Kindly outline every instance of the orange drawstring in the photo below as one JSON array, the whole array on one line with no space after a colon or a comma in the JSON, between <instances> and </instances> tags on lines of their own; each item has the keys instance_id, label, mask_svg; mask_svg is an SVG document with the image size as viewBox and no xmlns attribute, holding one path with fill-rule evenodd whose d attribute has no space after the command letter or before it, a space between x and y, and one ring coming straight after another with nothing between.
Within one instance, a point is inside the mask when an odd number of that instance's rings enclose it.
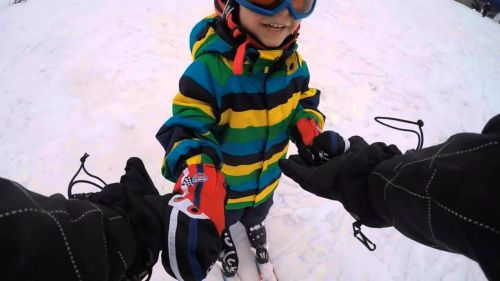
<instances>
[{"instance_id":1,"label":"orange drawstring","mask_svg":"<svg viewBox=\"0 0 500 281\"><path fill-rule=\"evenodd\" d=\"M236 75L242 75L244 71L244 62L247 44L251 41L247 40L241 44L238 48L234 59L233 68L233 74Z\"/></svg>"}]
</instances>

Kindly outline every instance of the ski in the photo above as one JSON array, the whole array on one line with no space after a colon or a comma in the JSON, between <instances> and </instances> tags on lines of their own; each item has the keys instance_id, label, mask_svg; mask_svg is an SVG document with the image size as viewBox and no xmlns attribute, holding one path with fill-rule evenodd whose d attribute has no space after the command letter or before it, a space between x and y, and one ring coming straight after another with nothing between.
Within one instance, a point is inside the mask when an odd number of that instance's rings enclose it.
<instances>
[{"instance_id":1,"label":"ski","mask_svg":"<svg viewBox=\"0 0 500 281\"><path fill-rule=\"evenodd\" d=\"M278 281L278 279L275 271L273 266L270 262L263 264L261 264L256 261L255 263L256 263L257 270L259 274L259 280L262 281Z\"/></svg>"},{"instance_id":2,"label":"ski","mask_svg":"<svg viewBox=\"0 0 500 281\"><path fill-rule=\"evenodd\" d=\"M222 267L222 263L219 261L216 262L216 263L220 270L221 276L223 281L241 281L240 277L239 276L237 272L234 276L229 277L225 275L223 270Z\"/></svg>"},{"instance_id":3,"label":"ski","mask_svg":"<svg viewBox=\"0 0 500 281\"><path fill-rule=\"evenodd\" d=\"M221 271L222 279L224 281L241 281L241 280L238 275L237 273L235 276L229 277L225 276Z\"/></svg>"}]
</instances>

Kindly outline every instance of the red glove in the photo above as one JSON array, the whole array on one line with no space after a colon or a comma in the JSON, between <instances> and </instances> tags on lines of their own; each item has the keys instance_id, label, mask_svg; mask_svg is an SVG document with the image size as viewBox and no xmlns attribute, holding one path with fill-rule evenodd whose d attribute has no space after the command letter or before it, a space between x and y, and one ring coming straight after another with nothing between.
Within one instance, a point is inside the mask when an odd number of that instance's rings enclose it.
<instances>
[{"instance_id":1,"label":"red glove","mask_svg":"<svg viewBox=\"0 0 500 281\"><path fill-rule=\"evenodd\" d=\"M313 143L314 138L320 134L321 130L316 123L314 119L310 118L304 118L302 119L301 119L296 123L297 129L300 135L300 140L297 141L299 141L306 147L310 147Z\"/></svg>"},{"instance_id":2,"label":"red glove","mask_svg":"<svg viewBox=\"0 0 500 281\"><path fill-rule=\"evenodd\" d=\"M226 195L225 183L223 174L215 168L214 164L193 164L184 169L177 181L174 188L175 195L171 200L169 204L181 210L186 214L190 216L197 217L207 216L215 225L220 236L225 228L225 223L224 210Z\"/></svg>"},{"instance_id":3,"label":"red glove","mask_svg":"<svg viewBox=\"0 0 500 281\"><path fill-rule=\"evenodd\" d=\"M163 266L169 274L179 280L201 280L205 278L208 271L214 264L222 247L222 234L225 228L225 220L224 213L226 197L226 192L223 174L212 164L192 164L182 171L175 185L173 194L168 203L173 208L169 214L168 251L163 250L162 257Z\"/></svg>"}]
</instances>

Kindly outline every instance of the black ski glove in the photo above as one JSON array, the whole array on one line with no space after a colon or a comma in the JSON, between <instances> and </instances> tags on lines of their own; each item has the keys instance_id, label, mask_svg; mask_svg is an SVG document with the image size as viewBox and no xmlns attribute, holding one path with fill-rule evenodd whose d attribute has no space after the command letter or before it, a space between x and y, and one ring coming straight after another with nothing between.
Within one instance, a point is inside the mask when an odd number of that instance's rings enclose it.
<instances>
[{"instance_id":1,"label":"black ski glove","mask_svg":"<svg viewBox=\"0 0 500 281\"><path fill-rule=\"evenodd\" d=\"M298 150L302 152L301 157L307 161L310 164L314 163L314 164L318 165L323 163L334 157L343 153L349 148L349 141L346 142L341 135L334 131L324 131L314 138L311 146L304 149Z\"/></svg>"},{"instance_id":2,"label":"black ski glove","mask_svg":"<svg viewBox=\"0 0 500 281\"><path fill-rule=\"evenodd\" d=\"M108 208L117 211L129 220L136 237L136 255L133 262L127 269L126 275L130 278L137 276L145 276L152 267L157 261L159 253L163 246L162 236L164 217L164 208L168 203L168 199L173 195L168 195L164 197L160 196L146 170L142 161L138 158L131 158L126 162L125 173L121 178L120 182L107 185L99 192L83 194L69 194L70 198L89 201ZM82 167L86 157L84 156L82 160ZM73 183L70 184L70 191Z\"/></svg>"},{"instance_id":3,"label":"black ski glove","mask_svg":"<svg viewBox=\"0 0 500 281\"><path fill-rule=\"evenodd\" d=\"M369 145L360 136L354 136L349 139L350 143L350 149L345 153L332 159L321 165L309 165L302 160L298 155L293 155L286 159L280 160L279 165L284 174L288 176L299 184L304 189L316 195L324 198L336 200L341 202L346 210L355 218L368 226L379 227L384 226L384 222L377 215L370 203L368 191L368 178L374 167L384 160L389 159L401 153L397 147L393 145L388 146L383 143L376 143Z\"/></svg>"},{"instance_id":4,"label":"black ski glove","mask_svg":"<svg viewBox=\"0 0 500 281\"><path fill-rule=\"evenodd\" d=\"M344 140L341 135L334 131L327 131L321 132L312 118L307 119L302 119L298 121L296 126L291 132L293 140L297 147L299 155L302 159L302 160L311 165L315 164L318 165L327 161L333 157L343 153L349 148L349 142Z\"/></svg>"},{"instance_id":5,"label":"black ski glove","mask_svg":"<svg viewBox=\"0 0 500 281\"><path fill-rule=\"evenodd\" d=\"M482 134L496 135L500 135L500 113L489 120L482 130Z\"/></svg>"},{"instance_id":6,"label":"black ski glove","mask_svg":"<svg viewBox=\"0 0 500 281\"><path fill-rule=\"evenodd\" d=\"M129 218L138 239L138 256L133 266L128 270L134 273L139 272L149 268L156 263L160 249L162 253L162 262L166 271L174 278L188 280L202 280L206 275L215 262L222 246L220 231L216 226L224 223L225 189L205 187L196 190L196 195L190 193L196 189L190 185L196 186L197 182L186 183L186 194L173 193L160 196L148 174L140 158L131 158L127 161L126 172L119 183L107 185L101 192L92 194L87 200L119 210ZM203 179L207 183L217 182L221 179L212 173L199 170L198 177ZM209 213L211 215L215 213L221 217L213 218L204 212L206 207L203 202L211 202ZM198 203L192 202L192 198L197 198Z\"/></svg>"}]
</instances>

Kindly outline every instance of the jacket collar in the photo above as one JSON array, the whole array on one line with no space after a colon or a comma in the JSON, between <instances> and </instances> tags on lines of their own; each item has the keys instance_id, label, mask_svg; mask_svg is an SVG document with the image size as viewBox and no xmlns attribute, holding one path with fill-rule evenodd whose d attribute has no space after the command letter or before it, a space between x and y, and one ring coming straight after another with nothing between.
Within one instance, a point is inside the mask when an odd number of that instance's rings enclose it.
<instances>
[{"instance_id":1,"label":"jacket collar","mask_svg":"<svg viewBox=\"0 0 500 281\"><path fill-rule=\"evenodd\" d=\"M192 30L190 38L190 44L193 60L206 53L215 53L225 58L225 62L229 64L233 70L237 62L235 58L239 49L243 43L230 35L230 30L220 18L212 14L198 23ZM244 69L250 70L254 73L259 72L267 72L272 68L278 68L283 66L285 59L291 55L296 50L297 46L295 42L285 49L268 49L258 48L248 41L244 49L242 64Z\"/></svg>"}]
</instances>

